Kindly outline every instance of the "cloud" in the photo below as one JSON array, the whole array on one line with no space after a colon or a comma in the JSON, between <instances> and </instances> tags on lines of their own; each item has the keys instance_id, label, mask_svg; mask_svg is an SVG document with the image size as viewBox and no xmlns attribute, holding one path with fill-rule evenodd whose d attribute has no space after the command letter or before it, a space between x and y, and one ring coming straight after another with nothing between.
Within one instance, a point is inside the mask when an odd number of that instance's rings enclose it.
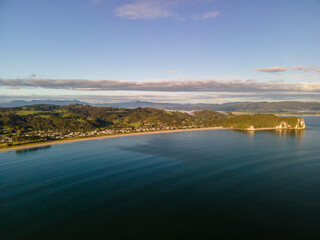
<instances>
[{"instance_id":1,"label":"cloud","mask_svg":"<svg viewBox=\"0 0 320 240\"><path fill-rule=\"evenodd\" d=\"M270 72L268 73L281 72L288 71L289 69L285 67L281 67L275 66L276 67L264 68L257 68L254 70L261 72Z\"/></svg>"},{"instance_id":2,"label":"cloud","mask_svg":"<svg viewBox=\"0 0 320 240\"><path fill-rule=\"evenodd\" d=\"M293 83L273 82L275 81L267 82L258 82L254 80L250 80L242 81L238 80L228 81L219 81L211 79L205 80L197 80L175 81L171 80L157 81L132 81L110 80L97 80L75 79L50 79L29 78L25 79L0 79L0 86L9 87L56 89L74 90L83 91L145 91L168 92L252 92L275 91L295 91L318 92L320 91L320 82L307 82Z\"/></svg>"},{"instance_id":3,"label":"cloud","mask_svg":"<svg viewBox=\"0 0 320 240\"><path fill-rule=\"evenodd\" d=\"M207 12L200 16L193 17L194 20L209 19L217 17L220 13L219 11L209 11L211 12Z\"/></svg>"},{"instance_id":4,"label":"cloud","mask_svg":"<svg viewBox=\"0 0 320 240\"><path fill-rule=\"evenodd\" d=\"M15 90L20 90L22 88L18 86L11 86L10 89Z\"/></svg>"},{"instance_id":5,"label":"cloud","mask_svg":"<svg viewBox=\"0 0 320 240\"><path fill-rule=\"evenodd\" d=\"M314 66L305 67L301 66L297 66L293 68L282 67L274 66L276 67L264 68L255 68L254 70L261 72L275 73L277 72L294 71L310 72L313 71L319 72L320 71L320 67Z\"/></svg>"},{"instance_id":6,"label":"cloud","mask_svg":"<svg viewBox=\"0 0 320 240\"><path fill-rule=\"evenodd\" d=\"M320 69L320 68L316 66L302 67L304 66L297 66L295 67L291 70L298 71L306 72L313 71L318 71L319 73Z\"/></svg>"},{"instance_id":7,"label":"cloud","mask_svg":"<svg viewBox=\"0 0 320 240\"><path fill-rule=\"evenodd\" d=\"M172 74L172 73L176 73L178 71L171 70L169 71L167 71L167 73Z\"/></svg>"},{"instance_id":8,"label":"cloud","mask_svg":"<svg viewBox=\"0 0 320 240\"><path fill-rule=\"evenodd\" d=\"M168 1L145 0L139 0L130 4L126 4L115 9L114 12L116 16L121 17L127 18L132 20L141 19L147 20L150 19L172 17L176 15L171 12L172 3L170 5Z\"/></svg>"},{"instance_id":9,"label":"cloud","mask_svg":"<svg viewBox=\"0 0 320 240\"><path fill-rule=\"evenodd\" d=\"M187 7L192 8L196 5L211 4L214 0L135 0L131 3L125 4L116 8L114 11L115 16L126 18L132 20L136 20L140 19L144 20L148 20L160 18L174 17L174 18L182 20L189 18L196 20L201 19L206 19L213 18L219 15L219 11L213 11L205 13L203 15L195 17L184 16L180 16L177 11L181 7Z\"/></svg>"}]
</instances>

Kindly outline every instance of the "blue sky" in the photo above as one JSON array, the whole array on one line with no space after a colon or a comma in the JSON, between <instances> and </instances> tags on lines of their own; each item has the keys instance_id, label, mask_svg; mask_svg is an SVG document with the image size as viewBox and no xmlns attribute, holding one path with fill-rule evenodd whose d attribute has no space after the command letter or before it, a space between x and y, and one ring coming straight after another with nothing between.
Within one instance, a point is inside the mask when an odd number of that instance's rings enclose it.
<instances>
[{"instance_id":1,"label":"blue sky","mask_svg":"<svg viewBox=\"0 0 320 240\"><path fill-rule=\"evenodd\" d=\"M267 0L263 1L249 0L82 0L54 0L50 1L36 0L0 0L0 101L5 101L9 99L80 98L93 102L125 101L137 99L155 101L217 102L263 100L291 100L320 101L320 1L316 0Z\"/></svg>"}]
</instances>

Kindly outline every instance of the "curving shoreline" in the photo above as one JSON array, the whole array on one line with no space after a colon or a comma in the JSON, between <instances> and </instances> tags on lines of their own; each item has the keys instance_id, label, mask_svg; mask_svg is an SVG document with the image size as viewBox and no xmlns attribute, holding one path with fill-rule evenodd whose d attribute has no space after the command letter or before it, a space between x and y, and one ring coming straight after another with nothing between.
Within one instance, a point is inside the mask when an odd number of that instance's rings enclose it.
<instances>
[{"instance_id":1,"label":"curving shoreline","mask_svg":"<svg viewBox=\"0 0 320 240\"><path fill-rule=\"evenodd\" d=\"M183 132L194 131L217 130L236 130L250 132L260 131L267 130L306 130L304 129L287 128L281 129L273 127L269 128L256 128L252 130L248 129L231 128L219 127L207 127L205 128L184 129L170 130L155 131L143 132L137 132L120 134L110 135L104 135L88 137L80 138L73 138L62 140L58 140L46 142L32 143L27 144L19 146L0 149L0 153L3 152L11 151L28 149L53 145L68 143L78 142L83 141L87 141L99 139L112 138L118 137L133 136L143 135L156 134L166 133Z\"/></svg>"},{"instance_id":2,"label":"curving shoreline","mask_svg":"<svg viewBox=\"0 0 320 240\"><path fill-rule=\"evenodd\" d=\"M89 137L81 138L60 140L45 142L36 143L32 143L15 147L15 146L7 148L0 149L0 153L3 152L13 151L18 150L28 149L53 145L68 143L78 142L83 141L87 141L99 139L111 138L129 136L147 135L152 134L170 133L179 132L196 131L211 130L228 129L230 128L218 127L208 127L206 128L182 129L172 130L168 130L144 132L139 132L129 133L110 135L106 135Z\"/></svg>"}]
</instances>

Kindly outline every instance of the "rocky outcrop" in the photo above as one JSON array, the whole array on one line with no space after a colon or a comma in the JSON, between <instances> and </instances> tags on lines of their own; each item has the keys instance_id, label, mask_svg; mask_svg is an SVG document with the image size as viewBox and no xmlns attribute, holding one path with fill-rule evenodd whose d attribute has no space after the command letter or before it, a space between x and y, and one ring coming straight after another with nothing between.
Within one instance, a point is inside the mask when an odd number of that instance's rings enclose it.
<instances>
[{"instance_id":1,"label":"rocky outcrop","mask_svg":"<svg viewBox=\"0 0 320 240\"><path fill-rule=\"evenodd\" d=\"M271 129L283 130L290 129L301 130L305 129L305 123L303 118L295 118L297 119L296 123L294 123L291 118L289 121L284 120L278 125L274 127L257 128L253 125L251 125L247 128L244 128L241 130L250 131L264 130Z\"/></svg>"},{"instance_id":2,"label":"rocky outcrop","mask_svg":"<svg viewBox=\"0 0 320 240\"><path fill-rule=\"evenodd\" d=\"M284 121L283 121L279 124L281 125L276 126L276 129L287 129L291 128L291 125Z\"/></svg>"},{"instance_id":3,"label":"rocky outcrop","mask_svg":"<svg viewBox=\"0 0 320 240\"><path fill-rule=\"evenodd\" d=\"M249 126L251 127L245 129L245 130L250 131L254 131L255 129L254 125Z\"/></svg>"},{"instance_id":4,"label":"rocky outcrop","mask_svg":"<svg viewBox=\"0 0 320 240\"><path fill-rule=\"evenodd\" d=\"M276 126L276 129L305 129L305 123L303 118L298 118L295 127L293 127L285 121L283 121L279 124L281 125Z\"/></svg>"},{"instance_id":5,"label":"rocky outcrop","mask_svg":"<svg viewBox=\"0 0 320 240\"><path fill-rule=\"evenodd\" d=\"M295 129L305 129L305 123L303 118L298 118L297 125L296 123Z\"/></svg>"}]
</instances>

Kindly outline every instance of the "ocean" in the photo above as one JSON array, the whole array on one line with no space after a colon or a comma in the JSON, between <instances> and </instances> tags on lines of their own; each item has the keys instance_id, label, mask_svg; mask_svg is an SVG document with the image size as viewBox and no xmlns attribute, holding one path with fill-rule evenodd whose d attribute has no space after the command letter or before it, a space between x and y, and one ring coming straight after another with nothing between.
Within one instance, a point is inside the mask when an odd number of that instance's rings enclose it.
<instances>
[{"instance_id":1,"label":"ocean","mask_svg":"<svg viewBox=\"0 0 320 240\"><path fill-rule=\"evenodd\" d=\"M0 153L0 239L134 239L149 238L174 239L191 237L198 239L210 237L223 238L286 239L320 239L320 117L304 117L308 129L301 131L261 131L250 133L241 131L221 130L196 131L120 137L62 144L23 150Z\"/></svg>"}]
</instances>

